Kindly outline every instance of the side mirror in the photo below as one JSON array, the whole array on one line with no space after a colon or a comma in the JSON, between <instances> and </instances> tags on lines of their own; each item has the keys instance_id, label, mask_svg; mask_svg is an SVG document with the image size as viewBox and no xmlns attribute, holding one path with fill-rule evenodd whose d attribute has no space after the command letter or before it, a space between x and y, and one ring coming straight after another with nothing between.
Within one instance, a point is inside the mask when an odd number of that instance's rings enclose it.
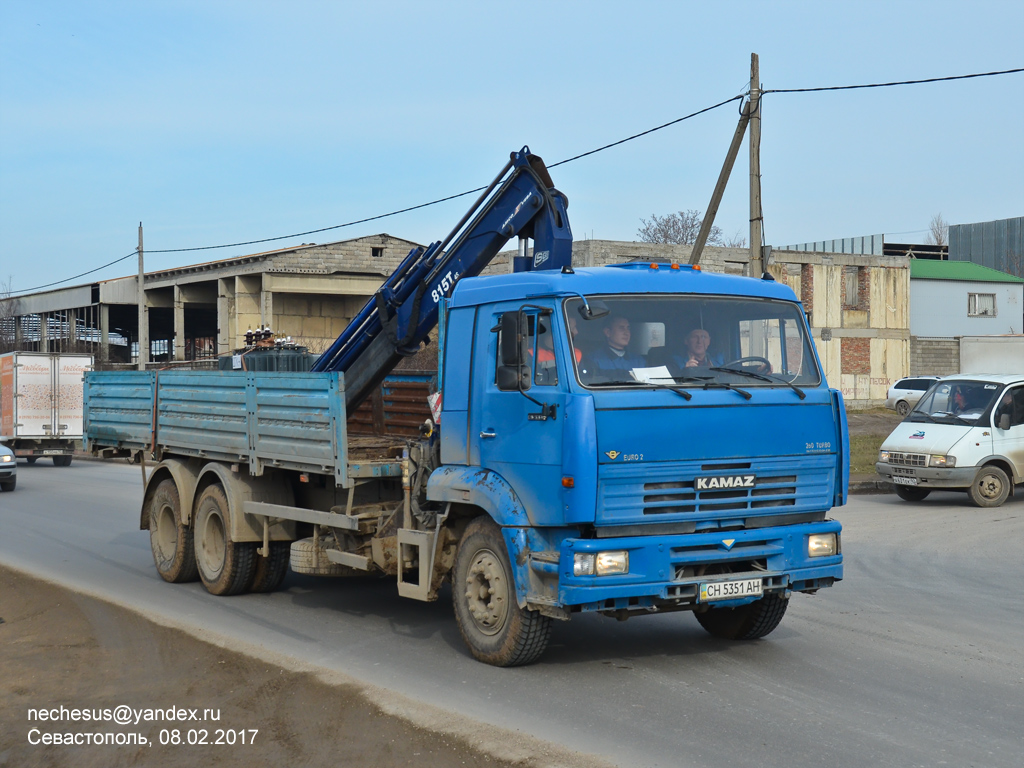
<instances>
[{"instance_id":1,"label":"side mirror","mask_svg":"<svg viewBox=\"0 0 1024 768\"><path fill-rule=\"evenodd\" d=\"M588 321L607 316L611 310L603 301L597 300L591 303L581 296L582 300L582 304L577 308L579 313L583 319Z\"/></svg>"},{"instance_id":2,"label":"side mirror","mask_svg":"<svg viewBox=\"0 0 1024 768\"><path fill-rule=\"evenodd\" d=\"M521 355L521 330L519 322L520 313L515 311L502 313L500 322L501 340L500 354L502 366L512 366L517 367L522 364Z\"/></svg>"},{"instance_id":3,"label":"side mirror","mask_svg":"<svg viewBox=\"0 0 1024 768\"><path fill-rule=\"evenodd\" d=\"M1011 417L1009 413L1004 413L999 416L998 428L1001 430L1008 430L1011 425Z\"/></svg>"},{"instance_id":4,"label":"side mirror","mask_svg":"<svg viewBox=\"0 0 1024 768\"><path fill-rule=\"evenodd\" d=\"M504 365L498 366L497 373L497 384L499 389L503 391L525 391L529 389L531 385L529 368L523 366Z\"/></svg>"}]
</instances>

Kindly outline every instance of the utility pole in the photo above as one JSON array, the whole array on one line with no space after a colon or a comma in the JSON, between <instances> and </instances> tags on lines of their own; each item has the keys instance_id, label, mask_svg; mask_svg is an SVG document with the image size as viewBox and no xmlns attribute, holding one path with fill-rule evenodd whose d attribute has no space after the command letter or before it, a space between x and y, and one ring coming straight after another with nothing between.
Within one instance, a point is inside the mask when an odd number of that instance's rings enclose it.
<instances>
[{"instance_id":1,"label":"utility pole","mask_svg":"<svg viewBox=\"0 0 1024 768\"><path fill-rule=\"evenodd\" d=\"M751 53L750 106L750 138L749 142L750 164L750 276L759 278L763 272L762 255L762 240L763 226L761 202L761 187L759 154L761 129L761 112L760 107L761 95L759 73L759 61L757 53Z\"/></svg>"},{"instance_id":2,"label":"utility pole","mask_svg":"<svg viewBox=\"0 0 1024 768\"><path fill-rule=\"evenodd\" d=\"M144 264L143 229L141 221L138 230L138 282L137 286L138 314L138 370L145 370L146 364L149 360L149 338L148 315L144 285Z\"/></svg>"},{"instance_id":3,"label":"utility pole","mask_svg":"<svg viewBox=\"0 0 1024 768\"><path fill-rule=\"evenodd\" d=\"M753 102L748 102L742 109L740 118L718 180L702 222L701 228L692 250L689 263L693 265L699 264L702 253L713 224L735 161L746 129L750 119L750 108Z\"/></svg>"}]
</instances>

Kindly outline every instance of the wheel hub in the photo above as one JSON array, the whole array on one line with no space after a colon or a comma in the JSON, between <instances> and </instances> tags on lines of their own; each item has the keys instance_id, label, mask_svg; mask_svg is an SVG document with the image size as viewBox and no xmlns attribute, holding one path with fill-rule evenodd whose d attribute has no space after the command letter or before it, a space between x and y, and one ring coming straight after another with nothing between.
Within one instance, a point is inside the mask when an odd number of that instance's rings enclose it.
<instances>
[{"instance_id":1,"label":"wheel hub","mask_svg":"<svg viewBox=\"0 0 1024 768\"><path fill-rule=\"evenodd\" d=\"M486 634L493 635L500 631L508 615L508 586L502 566L496 555L488 550L481 550L473 561L466 576L466 599L469 610L479 629Z\"/></svg>"},{"instance_id":2,"label":"wheel hub","mask_svg":"<svg viewBox=\"0 0 1024 768\"><path fill-rule=\"evenodd\" d=\"M988 499L994 499L999 497L1002 491L1002 485L998 478L991 476L987 476L982 478L979 484L979 489L982 495Z\"/></svg>"}]
</instances>

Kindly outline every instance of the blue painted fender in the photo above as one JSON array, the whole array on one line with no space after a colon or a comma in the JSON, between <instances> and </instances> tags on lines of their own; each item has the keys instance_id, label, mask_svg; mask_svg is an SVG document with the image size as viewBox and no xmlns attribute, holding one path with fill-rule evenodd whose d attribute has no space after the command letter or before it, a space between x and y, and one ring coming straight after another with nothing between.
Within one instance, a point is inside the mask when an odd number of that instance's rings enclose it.
<instances>
[{"instance_id":1,"label":"blue painted fender","mask_svg":"<svg viewBox=\"0 0 1024 768\"><path fill-rule=\"evenodd\" d=\"M501 526L531 526L527 512L512 487L497 473L479 467L445 466L436 470L430 475L427 485L427 498L432 501L472 504L484 510Z\"/></svg>"}]
</instances>

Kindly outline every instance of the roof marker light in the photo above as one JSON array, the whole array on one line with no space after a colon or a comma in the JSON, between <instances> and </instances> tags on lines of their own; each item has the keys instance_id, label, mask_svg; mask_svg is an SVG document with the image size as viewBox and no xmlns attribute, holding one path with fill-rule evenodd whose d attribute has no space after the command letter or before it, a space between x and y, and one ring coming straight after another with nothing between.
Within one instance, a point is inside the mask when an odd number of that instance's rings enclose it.
<instances>
[{"instance_id":1,"label":"roof marker light","mask_svg":"<svg viewBox=\"0 0 1024 768\"><path fill-rule=\"evenodd\" d=\"M655 270L659 269L659 265L656 263L651 262L649 266L650 266L650 269L654 269Z\"/></svg>"},{"instance_id":2,"label":"roof marker light","mask_svg":"<svg viewBox=\"0 0 1024 768\"><path fill-rule=\"evenodd\" d=\"M679 270L681 266L677 263L672 263L670 267L673 270Z\"/></svg>"}]
</instances>

